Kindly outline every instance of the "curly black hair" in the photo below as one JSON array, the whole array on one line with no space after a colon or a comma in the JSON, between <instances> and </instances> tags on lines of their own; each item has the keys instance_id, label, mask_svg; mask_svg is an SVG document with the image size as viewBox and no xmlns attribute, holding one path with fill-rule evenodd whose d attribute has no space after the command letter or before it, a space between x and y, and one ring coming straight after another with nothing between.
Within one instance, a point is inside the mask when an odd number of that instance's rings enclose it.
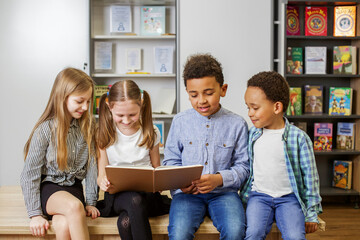
<instances>
[{"instance_id":1,"label":"curly black hair","mask_svg":"<svg viewBox=\"0 0 360 240\"><path fill-rule=\"evenodd\" d=\"M257 87L261 89L265 94L268 100L274 102L281 102L283 105L283 112L286 111L289 104L289 86L287 82L283 76L276 72L272 71L263 71L256 74L249 79L247 83L247 87Z\"/></svg>"},{"instance_id":2,"label":"curly black hair","mask_svg":"<svg viewBox=\"0 0 360 240\"><path fill-rule=\"evenodd\" d=\"M195 54L188 57L187 61L184 66L183 76L184 80L185 88L187 85L187 80L196 78L211 77L215 77L216 81L221 85L219 86L223 86L224 82L224 77L223 75L221 63L217 61L218 60L211 55L209 54Z\"/></svg>"}]
</instances>

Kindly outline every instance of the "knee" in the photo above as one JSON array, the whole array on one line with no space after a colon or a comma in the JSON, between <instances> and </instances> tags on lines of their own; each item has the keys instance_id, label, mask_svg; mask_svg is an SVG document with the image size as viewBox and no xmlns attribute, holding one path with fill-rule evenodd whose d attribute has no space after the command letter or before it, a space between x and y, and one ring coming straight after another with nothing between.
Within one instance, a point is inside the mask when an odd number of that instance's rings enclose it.
<instances>
[{"instance_id":1,"label":"knee","mask_svg":"<svg viewBox=\"0 0 360 240\"><path fill-rule=\"evenodd\" d=\"M85 211L84 206L82 202L76 199L68 203L67 210L68 214L70 214L74 216L85 216Z\"/></svg>"},{"instance_id":2,"label":"knee","mask_svg":"<svg viewBox=\"0 0 360 240\"><path fill-rule=\"evenodd\" d=\"M194 239L194 233L197 231L192 231L189 229L182 228L175 226L168 225L168 232L169 240L183 240Z\"/></svg>"},{"instance_id":3,"label":"knee","mask_svg":"<svg viewBox=\"0 0 360 240\"><path fill-rule=\"evenodd\" d=\"M226 226L228 227L224 227L219 231L220 233L221 239L244 239L245 235L245 226L242 222L241 224L231 225Z\"/></svg>"},{"instance_id":4,"label":"knee","mask_svg":"<svg viewBox=\"0 0 360 240\"><path fill-rule=\"evenodd\" d=\"M63 234L67 232L69 232L69 226L67 221L65 217L63 217L59 218L54 216L52 220L52 224L54 228L56 234L60 233Z\"/></svg>"},{"instance_id":5,"label":"knee","mask_svg":"<svg viewBox=\"0 0 360 240\"><path fill-rule=\"evenodd\" d=\"M245 239L247 240L252 239L265 239L267 234L263 228L255 227L247 227L246 230L246 235Z\"/></svg>"},{"instance_id":6,"label":"knee","mask_svg":"<svg viewBox=\"0 0 360 240\"><path fill-rule=\"evenodd\" d=\"M297 231L290 231L285 234L282 234L283 239L286 240L303 240L307 239L305 237L305 232Z\"/></svg>"}]
</instances>

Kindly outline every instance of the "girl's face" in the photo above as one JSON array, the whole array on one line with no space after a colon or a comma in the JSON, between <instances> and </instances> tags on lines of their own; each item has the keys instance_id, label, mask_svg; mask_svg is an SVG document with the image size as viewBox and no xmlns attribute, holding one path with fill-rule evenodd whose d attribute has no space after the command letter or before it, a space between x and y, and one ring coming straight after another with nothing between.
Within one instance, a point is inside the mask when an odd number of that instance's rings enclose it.
<instances>
[{"instance_id":1,"label":"girl's face","mask_svg":"<svg viewBox=\"0 0 360 240\"><path fill-rule=\"evenodd\" d=\"M114 104L110 110L112 114L113 119L118 129L123 132L122 130L138 130L139 126L139 123L141 107L134 101L132 100L127 100L123 101L119 101L114 103Z\"/></svg>"},{"instance_id":2,"label":"girl's face","mask_svg":"<svg viewBox=\"0 0 360 240\"><path fill-rule=\"evenodd\" d=\"M84 113L88 110L91 99L92 93L92 89L90 88L87 92L83 93L74 93L69 95L66 102L68 112L72 118L79 119L81 118Z\"/></svg>"}]
</instances>

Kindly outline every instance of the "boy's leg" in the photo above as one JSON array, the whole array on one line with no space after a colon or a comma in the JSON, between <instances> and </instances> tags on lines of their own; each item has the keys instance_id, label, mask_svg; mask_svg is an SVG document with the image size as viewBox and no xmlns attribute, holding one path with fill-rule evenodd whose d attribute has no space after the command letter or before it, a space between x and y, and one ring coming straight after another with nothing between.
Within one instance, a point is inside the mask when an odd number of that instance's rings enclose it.
<instances>
[{"instance_id":1,"label":"boy's leg","mask_svg":"<svg viewBox=\"0 0 360 240\"><path fill-rule=\"evenodd\" d=\"M245 235L245 214L243 206L241 200L239 196L236 192L226 192L228 193L209 194L210 197L208 201L208 209L209 213L214 225L220 233L220 239L224 239L228 240L235 239L243 239Z\"/></svg>"},{"instance_id":2,"label":"boy's leg","mask_svg":"<svg viewBox=\"0 0 360 240\"><path fill-rule=\"evenodd\" d=\"M189 194L179 193L174 195L171 203L170 210L168 231L170 240L186 240L193 239L195 233L204 219L206 212L206 203L203 199L202 195L195 195Z\"/></svg>"},{"instance_id":3,"label":"boy's leg","mask_svg":"<svg viewBox=\"0 0 360 240\"><path fill-rule=\"evenodd\" d=\"M86 214L84 206L82 202L77 198L71 194L65 191L58 191L51 195L48 200L46 206L46 210L48 214L53 215L63 215L66 219L67 224L68 223L69 227L69 231L72 239L82 239L86 240L89 239L89 234L87 225L86 220Z\"/></svg>"},{"instance_id":4,"label":"boy's leg","mask_svg":"<svg viewBox=\"0 0 360 240\"><path fill-rule=\"evenodd\" d=\"M295 195L296 194L290 194L285 196L275 199L276 208L275 213L276 224L280 231L284 240L290 240L294 239L299 240L305 239L305 218L300 205Z\"/></svg>"},{"instance_id":5,"label":"boy's leg","mask_svg":"<svg viewBox=\"0 0 360 240\"><path fill-rule=\"evenodd\" d=\"M273 198L271 196L253 191L250 195L247 205L246 212L246 224L247 226L246 231L246 235L245 240L255 239L253 240L265 239L267 235L270 231L274 221L274 217Z\"/></svg>"}]
</instances>

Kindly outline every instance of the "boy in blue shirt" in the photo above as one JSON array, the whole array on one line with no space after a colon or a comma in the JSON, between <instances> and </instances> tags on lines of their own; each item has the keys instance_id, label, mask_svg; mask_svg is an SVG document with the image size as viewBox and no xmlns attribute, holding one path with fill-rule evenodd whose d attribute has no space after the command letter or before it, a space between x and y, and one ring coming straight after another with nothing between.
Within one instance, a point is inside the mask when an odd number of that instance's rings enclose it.
<instances>
[{"instance_id":1,"label":"boy in blue shirt","mask_svg":"<svg viewBox=\"0 0 360 240\"><path fill-rule=\"evenodd\" d=\"M183 76L188 95L193 108L177 114L174 118L167 138L163 164L181 166L199 164L204 166L201 178L195 181L188 187L171 191L173 198L171 205L169 220L169 239L194 239L194 234L208 213L219 232L221 239L243 239L245 232L245 215L241 200L237 192L247 179L249 171L247 148L248 127L243 118L221 107L219 98L225 96L228 85L224 81L221 64L209 54L197 54L189 57L185 65Z\"/></svg>"},{"instance_id":2,"label":"boy in blue shirt","mask_svg":"<svg viewBox=\"0 0 360 240\"><path fill-rule=\"evenodd\" d=\"M274 219L284 239L305 239L305 233L310 233L316 231L318 222L317 215L322 212L321 199L319 192L319 179L311 140L306 133L294 126L289 124L288 120L283 116L289 104L289 87L285 79L279 74L275 72L262 72L255 75L248 81L245 96L245 101L248 108L248 115L255 126L250 129L248 150L250 162L250 176L241 193L242 200L247 203L246 216L247 222L246 239L265 239L271 228Z\"/></svg>"}]
</instances>

